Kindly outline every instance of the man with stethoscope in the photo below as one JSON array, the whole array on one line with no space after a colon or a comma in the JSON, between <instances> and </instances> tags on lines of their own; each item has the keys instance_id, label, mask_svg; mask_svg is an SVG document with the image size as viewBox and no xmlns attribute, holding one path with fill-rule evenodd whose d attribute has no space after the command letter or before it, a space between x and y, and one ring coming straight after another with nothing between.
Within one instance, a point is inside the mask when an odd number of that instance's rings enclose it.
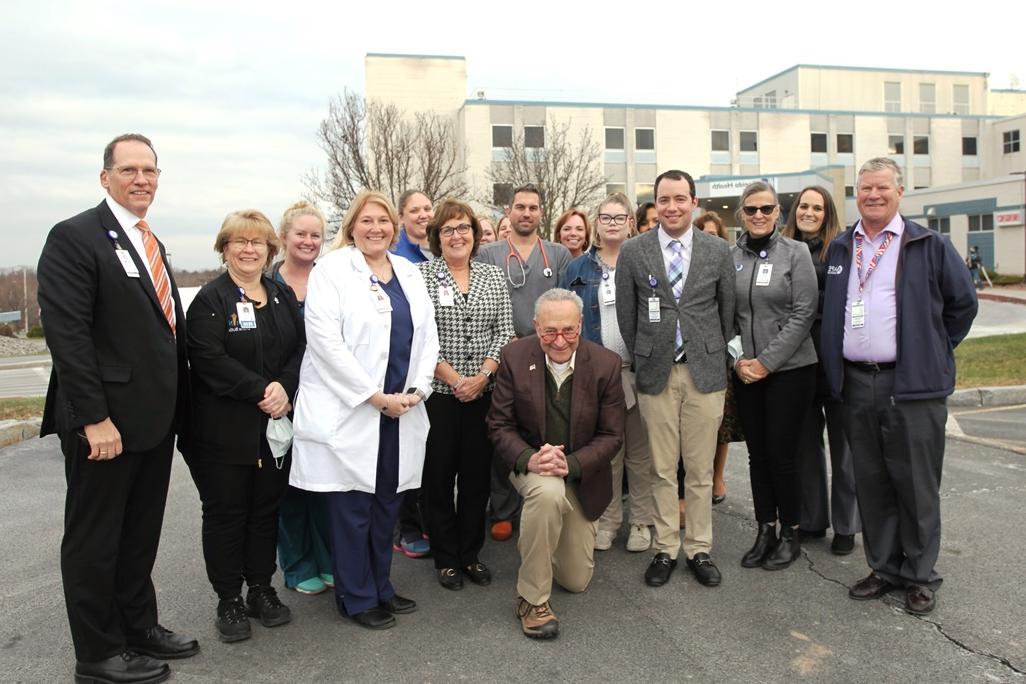
<instances>
[{"instance_id":1,"label":"man with stethoscope","mask_svg":"<svg viewBox=\"0 0 1026 684\"><path fill-rule=\"evenodd\" d=\"M534 305L540 295L557 286L560 276L571 260L570 252L562 245L541 239L538 230L541 219L541 193L536 186L529 184L517 188L514 192L509 214L513 229L512 235L507 239L481 246L476 259L481 262L495 265L504 273L511 300L514 330L517 338L534 334ZM491 500L492 538L501 541L512 537L513 527L512 522L520 505L520 498L512 488L503 466L493 467Z\"/></svg>"}]
</instances>

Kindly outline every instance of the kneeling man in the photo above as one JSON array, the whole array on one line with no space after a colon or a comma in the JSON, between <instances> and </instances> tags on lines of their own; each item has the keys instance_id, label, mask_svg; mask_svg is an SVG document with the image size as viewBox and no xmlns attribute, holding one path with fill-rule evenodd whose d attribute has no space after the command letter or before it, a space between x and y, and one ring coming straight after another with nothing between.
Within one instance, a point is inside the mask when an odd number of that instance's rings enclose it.
<instances>
[{"instance_id":1,"label":"kneeling man","mask_svg":"<svg viewBox=\"0 0 1026 684\"><path fill-rule=\"evenodd\" d=\"M497 457L510 471L510 481L524 500L520 521L517 613L526 636L537 638L558 637L559 623L549 604L553 578L567 591L584 592L593 575L596 522L610 501L612 492L610 463L621 447L624 433L624 396L621 381L621 360L618 354L580 338L583 302L575 293L558 288L543 293L535 303L534 327L537 334L516 340L504 347L487 422Z\"/></svg>"}]
</instances>

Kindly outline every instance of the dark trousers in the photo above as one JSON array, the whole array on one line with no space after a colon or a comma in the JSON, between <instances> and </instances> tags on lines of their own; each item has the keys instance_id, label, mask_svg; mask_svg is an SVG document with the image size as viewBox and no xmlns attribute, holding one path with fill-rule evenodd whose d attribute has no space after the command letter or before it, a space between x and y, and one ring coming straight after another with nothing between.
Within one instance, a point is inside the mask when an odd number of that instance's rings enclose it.
<instances>
[{"instance_id":1,"label":"dark trousers","mask_svg":"<svg viewBox=\"0 0 1026 684\"><path fill-rule=\"evenodd\" d=\"M202 544L208 579L220 599L228 599L240 595L244 580L248 586L269 585L275 569L279 509L288 481L291 458L287 456L280 471L268 455L262 462L262 467L211 462L200 457L187 459L202 502Z\"/></svg>"},{"instance_id":2,"label":"dark trousers","mask_svg":"<svg viewBox=\"0 0 1026 684\"><path fill-rule=\"evenodd\" d=\"M61 571L70 627L77 659L84 662L99 661L121 653L125 649L126 633L145 630L157 624L157 605L151 574L158 548L168 488L173 448L173 435L169 434L155 447L145 452L126 452L112 460L89 461L89 444L75 431L61 435L67 482L64 534L61 547Z\"/></svg>"},{"instance_id":3,"label":"dark trousers","mask_svg":"<svg viewBox=\"0 0 1026 684\"><path fill-rule=\"evenodd\" d=\"M379 603L392 598L396 593L390 581L393 535L403 495L397 492L399 465L399 420L381 416L380 421L375 487L375 493L355 491L332 492L329 496L329 508L331 520L331 539L337 608L342 614L350 616L377 607Z\"/></svg>"},{"instance_id":4,"label":"dark trousers","mask_svg":"<svg viewBox=\"0 0 1026 684\"><path fill-rule=\"evenodd\" d=\"M397 545L401 539L405 539L409 542L421 539L427 530L425 515L423 511L424 496L422 490L418 488L404 491L402 495L402 501L399 509L396 536Z\"/></svg>"},{"instance_id":5,"label":"dark trousers","mask_svg":"<svg viewBox=\"0 0 1026 684\"><path fill-rule=\"evenodd\" d=\"M436 568L460 568L477 562L485 537L485 511L489 495L490 475L493 449L487 433L485 418L490 406L491 394L485 393L475 401L463 403L451 395L435 393L426 402L431 428L428 436L422 489L425 494L425 517L429 527ZM457 493L454 502L454 485Z\"/></svg>"},{"instance_id":6,"label":"dark trousers","mask_svg":"<svg viewBox=\"0 0 1026 684\"><path fill-rule=\"evenodd\" d=\"M305 581L326 574L333 574L330 547L330 523L328 509L328 497L327 493L307 491L287 486L279 509L278 532L278 561L283 573L287 587L292 588Z\"/></svg>"},{"instance_id":7,"label":"dark trousers","mask_svg":"<svg viewBox=\"0 0 1026 684\"><path fill-rule=\"evenodd\" d=\"M835 534L849 535L860 532L852 458L844 430L842 405L838 402L817 397L811 404L803 426L799 459L802 488L802 501L800 525L803 530L816 531L832 527ZM829 495L824 438L824 427L826 431L829 445L830 462Z\"/></svg>"},{"instance_id":8,"label":"dark trousers","mask_svg":"<svg viewBox=\"0 0 1026 684\"><path fill-rule=\"evenodd\" d=\"M779 520L782 525L794 526L799 524L801 507L801 487L797 455L802 426L815 390L815 365L770 374L763 380L747 385L737 377L733 377L738 416L742 423L748 448L750 477L756 518L759 523L771 523Z\"/></svg>"},{"instance_id":9,"label":"dark trousers","mask_svg":"<svg viewBox=\"0 0 1026 684\"><path fill-rule=\"evenodd\" d=\"M863 531L863 540L868 564L881 578L898 585L917 584L936 589L943 582L935 569L941 539L940 498L939 493L945 444L946 404L944 398L913 401L894 401L894 370L868 372L846 364L844 382L845 428L853 455L855 479Z\"/></svg>"}]
</instances>

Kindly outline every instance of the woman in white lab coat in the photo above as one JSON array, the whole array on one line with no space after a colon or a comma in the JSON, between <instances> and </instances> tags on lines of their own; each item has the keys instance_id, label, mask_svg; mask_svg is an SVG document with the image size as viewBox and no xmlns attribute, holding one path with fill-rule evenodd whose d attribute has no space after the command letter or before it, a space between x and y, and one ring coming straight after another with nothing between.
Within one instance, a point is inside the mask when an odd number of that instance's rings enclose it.
<instances>
[{"instance_id":1,"label":"woman in white lab coat","mask_svg":"<svg viewBox=\"0 0 1026 684\"><path fill-rule=\"evenodd\" d=\"M388 199L380 192L362 191L354 200L342 222L334 250L321 259L309 278L306 302L307 353L303 362L296 409L291 486L311 491L329 492L336 601L341 614L368 628L383 629L395 626L394 614L416 611L416 602L397 595L389 580L393 532L403 491L419 487L429 424L423 401L429 396L439 350L433 307L419 270L405 259L387 252L396 239L397 214Z\"/></svg>"}]
</instances>

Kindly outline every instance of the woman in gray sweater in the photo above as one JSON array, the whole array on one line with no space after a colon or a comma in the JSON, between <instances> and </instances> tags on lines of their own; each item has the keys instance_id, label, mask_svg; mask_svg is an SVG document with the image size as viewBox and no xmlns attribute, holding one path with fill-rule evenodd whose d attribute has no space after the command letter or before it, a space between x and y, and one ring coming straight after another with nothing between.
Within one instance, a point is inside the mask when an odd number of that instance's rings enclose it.
<instances>
[{"instance_id":1,"label":"woman in gray sweater","mask_svg":"<svg viewBox=\"0 0 1026 684\"><path fill-rule=\"evenodd\" d=\"M818 290L814 268L807 245L779 235L775 227L781 212L775 190L767 183L758 181L747 186L740 198L738 216L746 228L733 250L736 272L736 326L741 338L743 354L735 363L735 395L748 449L750 475L758 532L754 546L742 557L741 566L776 570L788 567L800 554L799 526L801 509L801 487L797 456L802 424L814 395L816 354L809 334L817 309Z\"/></svg>"}]
</instances>

